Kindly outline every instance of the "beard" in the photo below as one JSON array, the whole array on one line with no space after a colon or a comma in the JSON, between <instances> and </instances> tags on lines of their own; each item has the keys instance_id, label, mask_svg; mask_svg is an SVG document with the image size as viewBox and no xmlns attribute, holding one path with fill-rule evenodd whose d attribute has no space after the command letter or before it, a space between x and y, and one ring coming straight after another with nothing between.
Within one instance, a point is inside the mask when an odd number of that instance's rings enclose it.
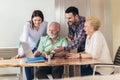
<instances>
[{"instance_id":1,"label":"beard","mask_svg":"<svg viewBox=\"0 0 120 80\"><path fill-rule=\"evenodd\" d=\"M56 36L57 35L49 34L48 34L50 38L55 38Z\"/></svg>"},{"instance_id":2,"label":"beard","mask_svg":"<svg viewBox=\"0 0 120 80\"><path fill-rule=\"evenodd\" d=\"M69 21L68 23L69 25L73 25L77 23L75 20L73 21Z\"/></svg>"},{"instance_id":3,"label":"beard","mask_svg":"<svg viewBox=\"0 0 120 80\"><path fill-rule=\"evenodd\" d=\"M69 21L68 24L71 25L74 23L71 21Z\"/></svg>"}]
</instances>

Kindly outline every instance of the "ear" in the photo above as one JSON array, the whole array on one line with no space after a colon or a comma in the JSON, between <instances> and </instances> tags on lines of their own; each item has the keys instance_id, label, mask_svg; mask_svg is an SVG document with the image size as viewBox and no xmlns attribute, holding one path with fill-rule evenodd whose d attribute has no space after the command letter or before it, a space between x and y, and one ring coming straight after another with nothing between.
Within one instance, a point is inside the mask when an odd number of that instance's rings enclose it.
<instances>
[{"instance_id":1,"label":"ear","mask_svg":"<svg viewBox=\"0 0 120 80\"><path fill-rule=\"evenodd\" d=\"M76 15L75 14L75 18L78 18L80 16Z\"/></svg>"},{"instance_id":2,"label":"ear","mask_svg":"<svg viewBox=\"0 0 120 80\"><path fill-rule=\"evenodd\" d=\"M60 33L60 30L58 30L58 33Z\"/></svg>"},{"instance_id":3,"label":"ear","mask_svg":"<svg viewBox=\"0 0 120 80\"><path fill-rule=\"evenodd\" d=\"M76 15L74 17L77 22L79 18L79 17L80 16Z\"/></svg>"},{"instance_id":4,"label":"ear","mask_svg":"<svg viewBox=\"0 0 120 80\"><path fill-rule=\"evenodd\" d=\"M91 31L95 31L94 27L92 25L90 29Z\"/></svg>"},{"instance_id":5,"label":"ear","mask_svg":"<svg viewBox=\"0 0 120 80\"><path fill-rule=\"evenodd\" d=\"M57 31L58 35L60 32L59 28Z\"/></svg>"}]
</instances>

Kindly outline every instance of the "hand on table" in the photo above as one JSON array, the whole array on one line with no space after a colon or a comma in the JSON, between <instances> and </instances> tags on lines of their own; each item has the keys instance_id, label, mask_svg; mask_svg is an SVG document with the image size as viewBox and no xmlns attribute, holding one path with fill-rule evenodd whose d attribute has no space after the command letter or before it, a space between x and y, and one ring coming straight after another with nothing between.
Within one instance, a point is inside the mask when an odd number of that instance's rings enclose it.
<instances>
[{"instance_id":1,"label":"hand on table","mask_svg":"<svg viewBox=\"0 0 120 80\"><path fill-rule=\"evenodd\" d=\"M47 53L45 52L40 53L39 51L35 51L34 54L35 58L36 57L41 55L46 58Z\"/></svg>"},{"instance_id":2,"label":"hand on table","mask_svg":"<svg viewBox=\"0 0 120 80\"><path fill-rule=\"evenodd\" d=\"M79 58L79 54L77 53L68 53L67 55L66 53L66 58Z\"/></svg>"},{"instance_id":3,"label":"hand on table","mask_svg":"<svg viewBox=\"0 0 120 80\"><path fill-rule=\"evenodd\" d=\"M58 46L52 50L56 51L54 52L57 53L64 50L64 47L60 46Z\"/></svg>"},{"instance_id":4,"label":"hand on table","mask_svg":"<svg viewBox=\"0 0 120 80\"><path fill-rule=\"evenodd\" d=\"M72 41L70 37L69 39L68 35L66 38L68 42L71 42Z\"/></svg>"},{"instance_id":5,"label":"hand on table","mask_svg":"<svg viewBox=\"0 0 120 80\"><path fill-rule=\"evenodd\" d=\"M23 58L23 56L19 54L13 57L12 58L12 59L16 59Z\"/></svg>"},{"instance_id":6,"label":"hand on table","mask_svg":"<svg viewBox=\"0 0 120 80\"><path fill-rule=\"evenodd\" d=\"M38 51L35 51L34 54L35 57L40 56L42 54Z\"/></svg>"}]
</instances>

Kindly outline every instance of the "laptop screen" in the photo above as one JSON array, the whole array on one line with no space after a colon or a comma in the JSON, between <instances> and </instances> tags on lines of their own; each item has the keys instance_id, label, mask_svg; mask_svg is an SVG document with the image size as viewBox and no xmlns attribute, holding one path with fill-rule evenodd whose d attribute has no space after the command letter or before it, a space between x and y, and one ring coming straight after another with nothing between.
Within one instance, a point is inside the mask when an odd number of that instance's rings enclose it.
<instances>
[{"instance_id":1,"label":"laptop screen","mask_svg":"<svg viewBox=\"0 0 120 80\"><path fill-rule=\"evenodd\" d=\"M26 42L21 42L22 47L25 54L27 58L33 58L34 56L32 51L28 43Z\"/></svg>"}]
</instances>

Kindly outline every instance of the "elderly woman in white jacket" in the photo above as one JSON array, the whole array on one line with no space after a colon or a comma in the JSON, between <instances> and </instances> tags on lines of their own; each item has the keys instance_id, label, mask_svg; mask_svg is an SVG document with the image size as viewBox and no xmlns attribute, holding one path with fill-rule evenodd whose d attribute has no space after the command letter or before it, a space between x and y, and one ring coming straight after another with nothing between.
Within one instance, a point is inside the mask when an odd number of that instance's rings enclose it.
<instances>
[{"instance_id":1,"label":"elderly woman in white jacket","mask_svg":"<svg viewBox=\"0 0 120 80\"><path fill-rule=\"evenodd\" d=\"M105 39L103 35L99 30L100 25L101 25L100 21L97 17L91 16L87 18L85 23L84 25L84 29L87 35L85 47L85 51L78 54L76 54L70 53L66 55L68 59L69 58L91 58L96 59L102 62L107 63L112 63L112 61L108 47ZM81 76L83 73L83 77L85 75L91 75L93 71L91 66L81 69ZM111 68L107 68L107 70L103 68L98 68L96 71L97 74L101 74L110 73L112 72L112 69ZM88 68L90 69L85 69Z\"/></svg>"}]
</instances>

